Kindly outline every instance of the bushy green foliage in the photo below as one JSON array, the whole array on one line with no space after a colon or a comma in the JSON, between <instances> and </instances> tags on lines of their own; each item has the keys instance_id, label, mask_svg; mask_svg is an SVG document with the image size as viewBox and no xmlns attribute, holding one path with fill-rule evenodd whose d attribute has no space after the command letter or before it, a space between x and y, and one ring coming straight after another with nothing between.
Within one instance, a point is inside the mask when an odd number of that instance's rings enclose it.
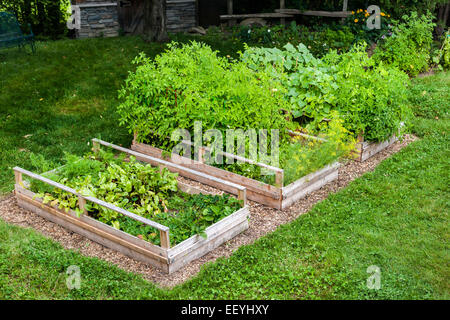
<instances>
[{"instance_id":1,"label":"bushy green foliage","mask_svg":"<svg viewBox=\"0 0 450 320\"><path fill-rule=\"evenodd\" d=\"M377 64L374 59L367 57L364 44L356 47L347 53L339 55L335 53L328 54L323 60L330 66L330 71L339 87L334 93L336 104L336 108L345 121L345 127L356 134L363 133L365 140L382 141L397 133L402 124L410 115L407 101L408 79L407 75L393 66L386 65L382 63Z\"/></svg>"},{"instance_id":2,"label":"bushy green foliage","mask_svg":"<svg viewBox=\"0 0 450 320\"><path fill-rule=\"evenodd\" d=\"M170 50L157 57L154 62L142 56L136 61L141 64L129 77L120 95L126 101L117 109L122 118L122 123L138 133L138 139L152 144L169 151L172 143L160 137L169 137L176 128L186 128L192 133L194 121L201 120L203 127L219 129L225 133L225 129L280 129L281 145L281 166L285 165L297 168L285 176L285 183L291 182L327 164L331 158L322 154L327 150L335 161L341 154L340 147L346 138L339 136L339 141L333 141L334 150L329 144L312 146L299 143L295 146L289 140L286 129L299 126L290 119L305 117L315 120L315 130L325 115L330 116L334 96L329 93L338 89L321 60L315 58L302 43L296 48L289 44L285 46L284 50L248 48L239 60L220 58L208 47L194 42L190 45L180 46L172 43ZM236 163L231 165L225 164L214 164L225 169L261 181L273 183L273 176L263 176L258 166L248 164ZM307 159L300 157L300 153L307 155Z\"/></svg>"},{"instance_id":3,"label":"bushy green foliage","mask_svg":"<svg viewBox=\"0 0 450 320\"><path fill-rule=\"evenodd\" d=\"M139 65L134 73L130 73L119 96L124 100L118 108L122 124L126 125L130 132L135 131L139 134L139 140L145 140L155 130L161 137L170 137L174 129L183 128L193 132L194 121L201 121L204 128L215 128L224 132L230 128L261 128L280 129L283 133L289 125L282 111L289 108L283 94L284 90L280 83L271 79L269 75L251 70L245 63L226 57L220 57L209 46L195 42L190 44L184 45L173 43L168 45L168 50L153 60L142 54L134 61Z\"/></svg>"},{"instance_id":4,"label":"bushy green foliage","mask_svg":"<svg viewBox=\"0 0 450 320\"><path fill-rule=\"evenodd\" d=\"M335 49L339 52L344 52L350 49L355 40L355 36L349 27L335 24L321 26L307 27L303 25L298 25L294 22L288 25L276 25L260 27L237 26L232 28L231 33L232 37L253 47L257 46L282 48L289 43L295 46L301 43L308 47L308 48L314 56L318 57L322 56L331 49Z\"/></svg>"},{"instance_id":5,"label":"bushy green foliage","mask_svg":"<svg viewBox=\"0 0 450 320\"><path fill-rule=\"evenodd\" d=\"M365 135L365 139L379 141L384 140L398 131L401 122L405 120L408 114L406 95L407 75L393 67L382 64L376 64L373 58L368 58L365 45L358 45L349 52L341 54L333 51L328 54L322 59L314 58L304 45L300 44L297 48L287 44L283 50L263 48L248 48L242 57L253 69L264 70L278 80L287 88L286 97L290 101L293 117L308 123L315 129L325 119L330 119L337 116L344 120L344 127L356 136L362 131ZM331 114L337 110L338 113Z\"/></svg>"},{"instance_id":6,"label":"bushy green foliage","mask_svg":"<svg viewBox=\"0 0 450 320\"><path fill-rule=\"evenodd\" d=\"M48 37L55 39L64 35L67 29L66 27L66 23L68 16L67 9L70 4L69 0L0 0L0 11L7 11L14 12L21 24L26 27L29 23L35 35L42 37ZM28 32L30 30L24 30Z\"/></svg>"},{"instance_id":7,"label":"bushy green foliage","mask_svg":"<svg viewBox=\"0 0 450 320\"><path fill-rule=\"evenodd\" d=\"M350 49L357 39L355 35L349 27L339 25L339 27L329 28L323 28L322 30L305 35L305 39L303 41L304 45L305 43L311 51L316 57L320 57L330 50L335 50L340 53L341 52L346 52Z\"/></svg>"},{"instance_id":8,"label":"bushy green foliage","mask_svg":"<svg viewBox=\"0 0 450 320\"><path fill-rule=\"evenodd\" d=\"M384 41L381 45L377 47L374 53L374 58L378 61L384 61L397 67L406 72L411 76L415 76L420 73L427 70L430 62L430 55L433 39L433 29L435 25L432 21L433 17L430 13L426 15L419 16L415 11L408 15L403 16L402 22L394 22L393 34Z\"/></svg>"},{"instance_id":9,"label":"bushy green foliage","mask_svg":"<svg viewBox=\"0 0 450 320\"><path fill-rule=\"evenodd\" d=\"M351 33L355 35L355 39L357 42L362 41L369 43L374 43L391 35L392 31L392 21L389 14L384 12L380 12L380 28L376 28L370 29L367 26L367 20L372 14L367 11L367 9L356 9L358 10L351 11L351 15L346 18L344 23L351 31Z\"/></svg>"},{"instance_id":10,"label":"bushy green foliage","mask_svg":"<svg viewBox=\"0 0 450 320\"><path fill-rule=\"evenodd\" d=\"M190 195L178 191L176 178L177 174L148 165L141 164L132 156L128 162L123 161L124 155L117 157L112 153L100 150L98 155L89 155L82 157L66 154L66 164L55 171L43 174L48 178L72 188L84 196L94 197L141 216L160 223L169 227L172 244L179 243L195 234L204 234L205 228L240 208L241 204L239 200L226 196ZM88 202L85 207L90 216L102 222L156 244L160 243L159 235L154 228L93 203ZM79 214L82 213L78 206L78 198L74 195L48 185L40 181L32 180L31 187L44 202L68 211L73 210ZM42 165L42 159L33 157L34 166Z\"/></svg>"},{"instance_id":11,"label":"bushy green foliage","mask_svg":"<svg viewBox=\"0 0 450 320\"><path fill-rule=\"evenodd\" d=\"M355 140L350 136L348 131L343 126L343 120L334 115L333 120L321 124L320 135L326 137L326 140L317 140L309 138L305 138L300 136L294 137L292 142L281 146L280 155L280 166L284 171L284 184L287 185L334 162L339 160L341 157L349 155L354 148L355 144ZM319 136L319 131L314 133Z\"/></svg>"},{"instance_id":12,"label":"bushy green foliage","mask_svg":"<svg viewBox=\"0 0 450 320\"><path fill-rule=\"evenodd\" d=\"M280 81L285 88L287 88L286 95L290 105L290 110L294 118L305 117L315 120L319 122L329 116L332 107L335 103L335 98L333 92L338 88L337 84L329 73L329 67L312 55L305 45L300 44L296 47L288 43L282 50L275 48L249 48L242 54L242 60L248 64L251 69L264 71Z\"/></svg>"},{"instance_id":13,"label":"bushy green foliage","mask_svg":"<svg viewBox=\"0 0 450 320\"><path fill-rule=\"evenodd\" d=\"M409 14L413 11L419 12L417 14L425 14L429 11L433 13L437 6L444 4L449 0L384 0L373 1L372 3L379 5L381 9L387 12L391 13L392 17L399 20L403 16ZM363 7L367 5L367 0L352 0L349 4L350 8Z\"/></svg>"},{"instance_id":14,"label":"bushy green foliage","mask_svg":"<svg viewBox=\"0 0 450 320\"><path fill-rule=\"evenodd\" d=\"M408 14L412 11L416 11L420 14L424 14L428 11L433 12L439 4L445 4L449 0L379 0L375 1L359 0L348 0L348 10L354 10L355 11L359 8L367 8L367 6L372 4L377 5L385 12L389 12L392 16L392 17L397 19L402 17L403 15ZM295 8L307 10L342 11L342 0L286 0L286 8ZM275 0L270 0L273 9L279 8L279 1ZM327 18L317 18L317 21L327 21Z\"/></svg>"}]
</instances>

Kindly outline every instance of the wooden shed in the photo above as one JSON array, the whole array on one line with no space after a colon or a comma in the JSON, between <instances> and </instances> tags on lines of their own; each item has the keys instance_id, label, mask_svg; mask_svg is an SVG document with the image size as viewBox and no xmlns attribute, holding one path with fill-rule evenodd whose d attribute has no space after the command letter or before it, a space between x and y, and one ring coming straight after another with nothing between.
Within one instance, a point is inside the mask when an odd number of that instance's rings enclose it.
<instances>
[{"instance_id":1,"label":"wooden shed","mask_svg":"<svg viewBox=\"0 0 450 320\"><path fill-rule=\"evenodd\" d=\"M71 0L72 7L72 11L77 12L79 20L77 26L76 35L81 38L88 37L111 36L115 36L119 35L120 31L126 34L140 34L143 30L143 16L144 0ZM193 27L198 26L198 17L197 0L166 0L167 32L181 32L188 31Z\"/></svg>"},{"instance_id":2,"label":"wooden shed","mask_svg":"<svg viewBox=\"0 0 450 320\"><path fill-rule=\"evenodd\" d=\"M197 0L167 0L166 2L167 32L181 32L186 31L198 25ZM125 34L138 34L142 32L143 28L143 14L144 0L119 0L118 3L119 22L121 27Z\"/></svg>"}]
</instances>

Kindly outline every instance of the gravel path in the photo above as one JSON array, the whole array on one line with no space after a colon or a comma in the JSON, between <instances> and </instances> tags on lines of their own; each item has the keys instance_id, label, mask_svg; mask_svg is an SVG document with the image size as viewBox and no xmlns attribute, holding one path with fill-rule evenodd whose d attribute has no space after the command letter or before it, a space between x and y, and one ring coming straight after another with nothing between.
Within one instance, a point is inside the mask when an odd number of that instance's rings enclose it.
<instances>
[{"instance_id":1,"label":"gravel path","mask_svg":"<svg viewBox=\"0 0 450 320\"><path fill-rule=\"evenodd\" d=\"M62 244L64 248L75 250L86 256L95 257L108 261L127 271L138 273L148 280L156 283L164 287L171 287L185 281L199 272L202 265L215 260L220 257L228 257L242 245L250 244L259 238L275 230L279 226L287 223L310 210L313 205L326 198L328 194L333 193L344 187L350 182L366 172L371 171L383 160L417 139L411 135L406 135L402 142L397 142L368 160L362 163L354 161L349 161L339 169L339 178L295 203L290 208L283 210L272 209L256 203L250 202L250 225L249 229L202 257L192 262L180 270L170 275L165 274L156 268L130 258L105 247L44 219L37 215L18 207L15 199L12 194L0 199L0 218L7 222L24 227L29 227ZM218 190L181 177L180 180L210 192L222 193Z\"/></svg>"}]
</instances>

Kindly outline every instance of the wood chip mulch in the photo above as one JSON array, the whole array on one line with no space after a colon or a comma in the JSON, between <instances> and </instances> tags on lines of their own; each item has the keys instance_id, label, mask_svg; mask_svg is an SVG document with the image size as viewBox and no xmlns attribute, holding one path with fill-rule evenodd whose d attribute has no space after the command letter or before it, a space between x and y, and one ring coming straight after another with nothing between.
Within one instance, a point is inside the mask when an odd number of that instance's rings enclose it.
<instances>
[{"instance_id":1,"label":"wood chip mulch","mask_svg":"<svg viewBox=\"0 0 450 320\"><path fill-rule=\"evenodd\" d=\"M146 279L165 287L171 287L181 283L198 273L205 263L214 261L220 257L229 257L239 246L250 244L259 238L277 229L280 225L288 223L310 210L314 204L325 199L330 193L334 193L346 186L353 180L367 172L372 170L382 161L417 139L414 135L406 135L403 140L395 143L364 162L349 161L339 169L339 178L293 204L290 208L283 210L272 209L256 203L250 202L250 225L249 229L178 271L170 275L165 274L156 268L123 255L44 219L33 213L18 207L15 198L12 194L0 199L0 218L9 223L34 229L46 236L60 243L64 248L74 250L85 256L96 257L110 262L127 271L140 274ZM184 182L205 190L216 193L222 193L215 189L187 179L179 178Z\"/></svg>"}]
</instances>

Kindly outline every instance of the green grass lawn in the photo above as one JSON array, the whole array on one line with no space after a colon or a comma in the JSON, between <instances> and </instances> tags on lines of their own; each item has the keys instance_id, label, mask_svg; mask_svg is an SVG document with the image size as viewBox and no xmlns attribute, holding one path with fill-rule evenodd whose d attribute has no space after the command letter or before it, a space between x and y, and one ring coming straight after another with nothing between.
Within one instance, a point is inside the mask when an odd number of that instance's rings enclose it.
<instances>
[{"instance_id":1,"label":"green grass lawn","mask_svg":"<svg viewBox=\"0 0 450 320\"><path fill-rule=\"evenodd\" d=\"M145 43L137 37L123 37L111 39L96 39L72 40L38 43L37 53L33 55L22 52L15 48L0 51L0 149L2 153L0 160L0 194L10 192L13 186L13 180L10 169L16 165L30 169L29 152L42 154L47 160L60 161L64 151L81 155L89 149L88 143L92 137L100 137L104 140L119 144L130 144L132 137L124 128L118 126L118 118L115 112L118 101L118 92L129 72L134 69L132 61L141 51L152 57L164 50L164 45L157 43ZM231 42L211 39L207 39L209 44L224 54L234 55L241 47L234 47ZM197 38L193 36L178 35L173 39L184 42Z\"/></svg>"},{"instance_id":2,"label":"green grass lawn","mask_svg":"<svg viewBox=\"0 0 450 320\"><path fill-rule=\"evenodd\" d=\"M87 258L74 251L65 249L34 231L10 225L0 221L0 299L196 299L253 299L372 299L450 299L449 219L449 119L448 115L450 76L448 72L413 81L411 100L416 116L412 129L421 139L381 163L376 169L351 183L348 187L318 204L310 212L251 245L242 247L230 257L205 266L196 277L170 290L160 288L136 275L125 272L110 264L94 258ZM13 188L10 167L20 165L30 169L29 152L40 153L58 163L64 150L80 154L89 149L87 142L92 136L100 136L106 140L127 145L131 140L130 134L118 127L114 109L117 104L117 91L131 66L130 60L141 50L152 56L163 49L162 45L142 43L138 38L48 42L39 45L37 56L18 54L16 50L0 51L0 147L0 189L4 194ZM65 283L65 271L70 264L81 267L82 283L80 290L68 290ZM371 290L366 287L367 268L376 264L381 270L381 290ZM238 49L219 43L218 48L226 55Z\"/></svg>"}]
</instances>

